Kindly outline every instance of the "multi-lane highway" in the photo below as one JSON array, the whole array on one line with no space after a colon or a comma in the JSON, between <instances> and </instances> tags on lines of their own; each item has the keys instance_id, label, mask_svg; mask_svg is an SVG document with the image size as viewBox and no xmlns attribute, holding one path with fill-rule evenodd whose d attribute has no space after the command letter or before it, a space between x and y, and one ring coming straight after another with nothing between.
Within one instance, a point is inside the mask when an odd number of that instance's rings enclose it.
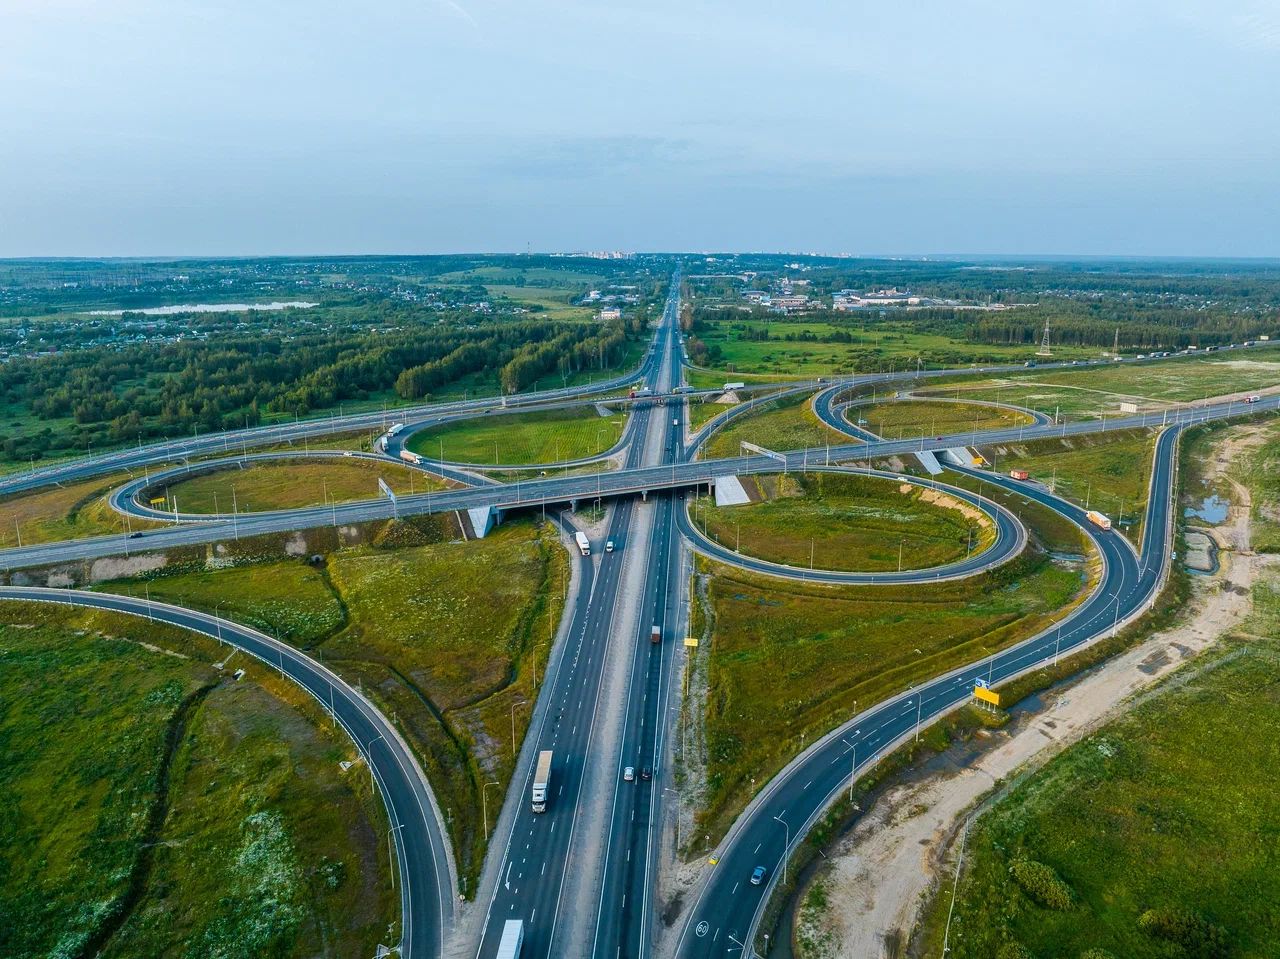
<instances>
[{"instance_id":1,"label":"multi-lane highway","mask_svg":"<svg viewBox=\"0 0 1280 959\"><path fill-rule=\"evenodd\" d=\"M918 728L969 698L976 678L996 684L1109 632L1149 604L1167 568L1176 437L1188 423L1275 411L1280 398L1203 404L1171 412L1056 423L1041 414L1027 426L889 441L849 423L845 413L851 388L976 372L951 370L862 376L833 384L788 385L784 392L818 389L814 408L823 422L851 437L850 443L763 455L697 460L695 454L709 434L751 411L751 403L732 408L686 439L683 404L636 403L623 440L607 453L624 455L623 469L495 484L456 464L426 463L426 469L466 487L425 494L251 514L197 515L162 513L139 503L147 491L183 477L187 465L151 474L151 465L238 449L242 455L192 467L202 469L298 455L294 452L250 454L248 448L344 430L385 428L389 419L377 411L157 445L78 461L0 481L0 494L134 467L149 472L114 492L112 503L133 515L180 521L137 538L117 535L0 550L0 569L13 569L318 526L483 506L504 510L547 504L615 500L592 556L577 564L575 601L539 696L522 761L493 841L473 920L459 924L449 954L492 956L507 918L526 921L525 956L648 956L653 948L657 851L670 779L664 765L674 672L684 628L686 542L719 559L768 573L831 582L922 582L977 573L1015 556L1027 539L1021 523L993 498L946 485L948 492L985 510L997 526L995 546L946 568L873 574L796 570L744 557L698 534L680 500L685 490L727 475L813 469L867 470L875 459L926 451L1145 427L1164 427L1157 448L1141 555L1117 534L1094 531L1081 511L1037 486L963 468L958 471L1037 500L1089 529L1103 559L1103 573L1093 593L1055 628L992 657L924 684L855 717L807 750L764 788L727 836L679 926L679 955L704 957L751 950L750 939L785 857L856 773ZM422 775L391 723L322 666L254 631L195 612L116 596L10 587L0 597L76 602L143 614L225 638L285 673L325 702L368 758L396 828L404 910L403 956L438 955L452 923L455 886L448 846ZM647 357L637 371L592 386L525 395L502 407L487 399L398 410L394 418L420 427L531 406L551 408L592 401L583 396L636 382L669 397L682 380L677 277ZM533 757L542 748L555 753L550 803L541 816L528 809ZM767 867L766 883L752 886L748 877L757 864ZM626 765L635 768L634 782L620 775ZM656 625L662 642L648 641ZM620 548L603 552L605 538Z\"/></svg>"}]
</instances>

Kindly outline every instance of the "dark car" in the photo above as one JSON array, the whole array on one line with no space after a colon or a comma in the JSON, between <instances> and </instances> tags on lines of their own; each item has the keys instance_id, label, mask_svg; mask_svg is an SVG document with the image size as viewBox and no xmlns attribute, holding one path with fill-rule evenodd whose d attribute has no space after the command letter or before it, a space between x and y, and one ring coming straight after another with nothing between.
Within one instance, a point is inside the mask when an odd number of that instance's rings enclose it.
<instances>
[{"instance_id":1,"label":"dark car","mask_svg":"<svg viewBox=\"0 0 1280 959\"><path fill-rule=\"evenodd\" d=\"M641 771L640 776L641 780L645 781L649 781L652 777L652 773L650 767L644 767Z\"/></svg>"},{"instance_id":2,"label":"dark car","mask_svg":"<svg viewBox=\"0 0 1280 959\"><path fill-rule=\"evenodd\" d=\"M751 885L760 885L765 877L767 871L765 866L759 864L753 871L750 878Z\"/></svg>"},{"instance_id":3,"label":"dark car","mask_svg":"<svg viewBox=\"0 0 1280 959\"><path fill-rule=\"evenodd\" d=\"M131 539L135 539L142 538L144 534L139 531L129 533L127 538Z\"/></svg>"}]
</instances>

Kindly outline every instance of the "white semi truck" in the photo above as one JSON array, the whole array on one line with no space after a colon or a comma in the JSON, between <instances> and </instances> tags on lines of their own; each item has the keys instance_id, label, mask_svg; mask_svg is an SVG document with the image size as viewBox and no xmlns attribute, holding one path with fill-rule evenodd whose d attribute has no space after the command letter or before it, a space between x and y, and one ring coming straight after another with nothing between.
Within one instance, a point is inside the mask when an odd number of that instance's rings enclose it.
<instances>
[{"instance_id":1,"label":"white semi truck","mask_svg":"<svg viewBox=\"0 0 1280 959\"><path fill-rule=\"evenodd\" d=\"M553 752L549 750L540 752L532 786L531 803L532 812L543 813L546 809L548 791L550 783Z\"/></svg>"},{"instance_id":2,"label":"white semi truck","mask_svg":"<svg viewBox=\"0 0 1280 959\"><path fill-rule=\"evenodd\" d=\"M415 465L421 465L423 461L423 457L416 453L406 450L401 450L399 455L402 460Z\"/></svg>"},{"instance_id":3,"label":"white semi truck","mask_svg":"<svg viewBox=\"0 0 1280 959\"><path fill-rule=\"evenodd\" d=\"M1103 530L1112 530L1112 522L1110 518L1099 512L1091 510L1086 513L1087 520Z\"/></svg>"},{"instance_id":4,"label":"white semi truck","mask_svg":"<svg viewBox=\"0 0 1280 959\"><path fill-rule=\"evenodd\" d=\"M523 920L507 920L504 925L503 932L496 955L495 959L517 959L521 954L523 939Z\"/></svg>"},{"instance_id":5,"label":"white semi truck","mask_svg":"<svg viewBox=\"0 0 1280 959\"><path fill-rule=\"evenodd\" d=\"M575 541L583 556L590 556L590 543L588 537L582 531L575 531L574 535Z\"/></svg>"}]
</instances>

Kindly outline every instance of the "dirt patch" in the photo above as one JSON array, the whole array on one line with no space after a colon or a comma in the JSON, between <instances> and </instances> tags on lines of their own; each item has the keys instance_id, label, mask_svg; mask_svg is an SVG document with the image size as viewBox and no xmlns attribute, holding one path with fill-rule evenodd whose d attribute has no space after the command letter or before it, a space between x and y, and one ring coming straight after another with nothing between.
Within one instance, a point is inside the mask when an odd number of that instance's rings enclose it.
<instances>
[{"instance_id":1,"label":"dirt patch","mask_svg":"<svg viewBox=\"0 0 1280 959\"><path fill-rule=\"evenodd\" d=\"M136 576L163 568L169 561L164 553L152 553L131 557L108 557L96 560L91 564L89 580L95 583L109 580Z\"/></svg>"},{"instance_id":2,"label":"dirt patch","mask_svg":"<svg viewBox=\"0 0 1280 959\"><path fill-rule=\"evenodd\" d=\"M1224 468L1237 453L1262 440L1244 436L1224 442L1209 478L1230 483L1234 496L1228 521L1213 531L1224 549L1218 573L1196 579L1193 596L1181 621L1059 691L1045 709L1022 716L1000 731L982 735L975 751L970 743L951 771L892 787L830 853L830 866L818 872L816 881L826 882L829 907L821 916L805 916L823 941L834 944L828 955L849 959L900 955L901 941L914 927L924 901L953 868L944 860L963 817L993 786L1018 771L1034 768L1113 717L1137 693L1208 648L1220 636L1242 622L1250 613L1249 590L1263 564L1277 560L1248 553L1250 504L1247 490L1228 480Z\"/></svg>"}]
</instances>

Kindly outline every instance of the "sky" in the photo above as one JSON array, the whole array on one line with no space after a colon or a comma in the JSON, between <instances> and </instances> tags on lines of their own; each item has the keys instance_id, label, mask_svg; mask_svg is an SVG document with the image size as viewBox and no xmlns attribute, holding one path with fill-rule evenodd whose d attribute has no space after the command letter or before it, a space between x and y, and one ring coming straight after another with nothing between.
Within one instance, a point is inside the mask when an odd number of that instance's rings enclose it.
<instances>
[{"instance_id":1,"label":"sky","mask_svg":"<svg viewBox=\"0 0 1280 959\"><path fill-rule=\"evenodd\" d=\"M208 0L0 0L0 257L485 252L752 250L866 254L1030 254L1280 256L1280 0L913 0L903 3L802 0L364 0Z\"/></svg>"}]
</instances>

